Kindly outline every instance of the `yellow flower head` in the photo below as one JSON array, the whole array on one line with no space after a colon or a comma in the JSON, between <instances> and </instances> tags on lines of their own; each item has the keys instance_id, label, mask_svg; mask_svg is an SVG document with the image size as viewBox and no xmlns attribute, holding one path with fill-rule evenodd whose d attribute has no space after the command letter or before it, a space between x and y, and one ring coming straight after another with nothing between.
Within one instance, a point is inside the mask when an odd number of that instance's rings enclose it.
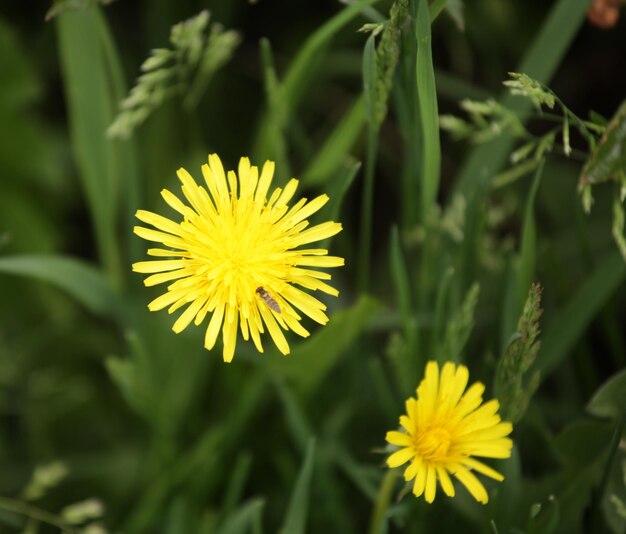
<instances>
[{"instance_id":1,"label":"yellow flower head","mask_svg":"<svg viewBox=\"0 0 626 534\"><path fill-rule=\"evenodd\" d=\"M484 504L488 502L488 493L473 471L480 473L499 481L503 480L504 476L473 457L506 458L511 456L512 440L505 437L512 432L512 423L502 422L498 414L499 404L495 399L481 405L485 386L477 381L465 391L469 376L468 368L447 361L440 371L437 362L429 361L426 367L425 376L416 391L417 398L410 397L406 402L406 415L400 416L400 424L406 432L391 431L385 436L388 443L402 447L387 458L388 467L394 468L410 462L403 475L407 482L414 479L413 493L418 497L424 494L427 502L432 503L435 497L438 480L446 496L455 496L455 490L449 474L453 474L468 490L477 501Z\"/></svg>"},{"instance_id":2,"label":"yellow flower head","mask_svg":"<svg viewBox=\"0 0 626 534\"><path fill-rule=\"evenodd\" d=\"M303 337L310 335L300 324L301 317L296 309L320 324L328 323L324 304L296 286L337 296L339 291L322 281L332 278L329 274L308 268L338 267L344 264L343 258L328 256L326 249L303 249L298 247L336 235L342 228L339 223L327 222L311 227L306 219L328 202L326 194L309 201L302 199L289 208L288 203L296 191L298 181L292 178L283 189L277 187L267 199L274 172L274 162L266 161L260 174L247 158L240 158L238 174L231 170L226 174L218 155L212 154L202 169L206 188L197 184L187 171L181 168L177 173L182 185L181 190L189 205L167 190L161 192L163 198L182 220L178 222L140 209L135 216L156 229L135 226L135 233L146 240L162 243L166 248L148 249L148 255L167 259L138 262L133 265L133 271L150 274L144 281L146 287L171 281L166 292L147 305L152 312L169 306L169 313L187 306L172 327L177 334L194 321L197 326L211 313L204 344L207 350L213 349L221 328L224 347L223 357L228 363L234 357L238 326L245 341L251 337L259 352L263 352L260 335L267 328L275 344L283 354L289 354L289 346L281 329L293 331Z\"/></svg>"}]
</instances>

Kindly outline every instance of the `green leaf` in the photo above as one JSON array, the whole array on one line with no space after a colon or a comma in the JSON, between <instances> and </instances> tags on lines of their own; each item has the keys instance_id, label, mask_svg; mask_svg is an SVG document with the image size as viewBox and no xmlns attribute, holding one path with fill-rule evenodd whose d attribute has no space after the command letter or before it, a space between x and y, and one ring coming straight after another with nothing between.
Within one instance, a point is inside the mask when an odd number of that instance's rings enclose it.
<instances>
[{"instance_id":1,"label":"green leaf","mask_svg":"<svg viewBox=\"0 0 626 534\"><path fill-rule=\"evenodd\" d=\"M286 131L288 114L282 86L279 81L275 71L270 42L266 39L261 39L261 53L267 100L268 114L268 122L270 126L267 131L270 136L271 149L268 155L271 159L275 159L282 176L291 176L290 167L287 152Z\"/></svg>"},{"instance_id":2,"label":"green leaf","mask_svg":"<svg viewBox=\"0 0 626 534\"><path fill-rule=\"evenodd\" d=\"M130 261L138 261L142 256L140 241L134 238L132 231L135 221L135 213L139 205L139 184L140 180L137 148L133 140L128 140L124 142L113 142L113 153L116 172L123 174L122 183L120 193L125 200L123 204L126 211L123 226L127 250ZM122 99L127 90L127 86L123 72L119 53L110 30L104 19L100 14L100 27L102 44L106 65L111 81L112 98L116 102Z\"/></svg>"},{"instance_id":3,"label":"green leaf","mask_svg":"<svg viewBox=\"0 0 626 534\"><path fill-rule=\"evenodd\" d=\"M525 175L536 169L539 164L539 160L534 159L527 160L508 169L494 176L492 182L492 187L495 189L508 185Z\"/></svg>"},{"instance_id":4,"label":"green leaf","mask_svg":"<svg viewBox=\"0 0 626 534\"><path fill-rule=\"evenodd\" d=\"M0 257L0 272L16 275L32 277L52 284L68 294L94 313L114 319L124 324L128 319L124 303L121 297L99 270L92 266L79 260L67 257L47 255L19 255L21 256Z\"/></svg>"},{"instance_id":5,"label":"green leaf","mask_svg":"<svg viewBox=\"0 0 626 534\"><path fill-rule=\"evenodd\" d=\"M309 503L309 494L314 465L315 455L315 439L310 439L308 445L304 461L297 481L292 493L289 505L280 534L305 534L306 521Z\"/></svg>"},{"instance_id":6,"label":"green leaf","mask_svg":"<svg viewBox=\"0 0 626 534\"><path fill-rule=\"evenodd\" d=\"M54 0L53 5L48 10L45 16L45 21L47 22L56 17L71 11L82 10L92 8L97 4L106 5L111 3L115 0Z\"/></svg>"},{"instance_id":7,"label":"green leaf","mask_svg":"<svg viewBox=\"0 0 626 534\"><path fill-rule=\"evenodd\" d=\"M274 374L285 377L292 383L295 390L306 394L312 393L326 377L346 349L352 345L364 329L368 320L378 308L378 302L369 297L363 295L353 307L335 312L327 325L320 329L310 338L295 347L292 354L286 359L284 357L268 359L267 363L268 367Z\"/></svg>"},{"instance_id":8,"label":"green leaf","mask_svg":"<svg viewBox=\"0 0 626 534\"><path fill-rule=\"evenodd\" d=\"M446 11L452 19L456 25L459 31L464 31L465 27L465 22L463 10L464 10L463 0L448 0L446 6Z\"/></svg>"},{"instance_id":9,"label":"green leaf","mask_svg":"<svg viewBox=\"0 0 626 534\"><path fill-rule=\"evenodd\" d=\"M589 0L559 0L552 8L549 14L516 70L527 74L533 78L547 83L554 74L585 18L589 5ZM468 195L480 185L488 184L506 162L515 141L512 137L501 137L493 141L476 147L466 161L456 183L456 191ZM533 107L531 101L521 101L514 96L507 94L500 100L503 106L517 110L526 118Z\"/></svg>"},{"instance_id":10,"label":"green leaf","mask_svg":"<svg viewBox=\"0 0 626 534\"><path fill-rule=\"evenodd\" d=\"M608 451L613 431L612 425L604 421L598 421L586 419L577 421L566 427L556 439L555 443L558 453L566 465L581 466L595 461L597 470L596 474L598 479L604 463L603 455Z\"/></svg>"},{"instance_id":11,"label":"green leaf","mask_svg":"<svg viewBox=\"0 0 626 534\"><path fill-rule=\"evenodd\" d=\"M568 355L578 341L584 334L587 327L609 299L613 296L626 277L626 265L620 255L616 253L611 253L600 259L595 269L585 278L571 298L557 313L553 314L552 319L545 327L542 346L538 356L537 366L545 379Z\"/></svg>"},{"instance_id":12,"label":"green leaf","mask_svg":"<svg viewBox=\"0 0 626 534\"><path fill-rule=\"evenodd\" d=\"M359 0L346 7L314 32L299 49L298 54L292 62L283 80L283 90L287 111L290 117L298 107L307 90L311 87L311 81L317 72L317 67L323 60L326 54L326 49L334 36L351 21L358 16L369 6L377 2L379 0ZM268 153L268 140L267 133L270 123L266 116L259 129L253 151L254 159L259 159Z\"/></svg>"},{"instance_id":13,"label":"green leaf","mask_svg":"<svg viewBox=\"0 0 626 534\"><path fill-rule=\"evenodd\" d=\"M587 412L595 416L599 417L616 419L621 416L626 405L626 370L622 370L614 375L603 384L596 392L586 407Z\"/></svg>"},{"instance_id":14,"label":"green leaf","mask_svg":"<svg viewBox=\"0 0 626 534\"><path fill-rule=\"evenodd\" d=\"M375 50L375 34L371 34L366 43L363 56L363 90L365 102L365 109L368 126L368 139L364 186L362 194L361 211L361 222L359 248L359 257L357 279L357 285L361 291L366 291L369 287L369 281L371 257L371 238L373 221L374 177L378 146L377 97L376 77L377 73L377 62Z\"/></svg>"},{"instance_id":15,"label":"green leaf","mask_svg":"<svg viewBox=\"0 0 626 534\"><path fill-rule=\"evenodd\" d=\"M624 261L626 261L626 239L624 235L625 217L624 208L620 197L620 193L616 192L613 202L613 212L612 233L615 243L616 243Z\"/></svg>"},{"instance_id":16,"label":"green leaf","mask_svg":"<svg viewBox=\"0 0 626 534\"><path fill-rule=\"evenodd\" d=\"M479 287L478 283L474 283L469 289L462 304L455 312L448 322L443 340L439 345L434 357L438 362L442 363L449 360L456 362L460 361L460 357L463 349L468 341L474 325L474 314L479 295Z\"/></svg>"},{"instance_id":17,"label":"green leaf","mask_svg":"<svg viewBox=\"0 0 626 534\"><path fill-rule=\"evenodd\" d=\"M498 363L495 380L495 393L501 405L501 411L503 419L515 424L522 418L530 400L539 385L539 373L534 373L530 380L525 384L525 375L534 363L539 347L538 337L539 333L539 319L542 313L541 304L541 287L537 284L532 284L523 311L518 323L517 330L504 352Z\"/></svg>"},{"instance_id":18,"label":"green leaf","mask_svg":"<svg viewBox=\"0 0 626 534\"><path fill-rule=\"evenodd\" d=\"M72 147L94 224L99 254L108 276L115 284L121 279L120 253L116 235L116 227L121 169L117 166L114 143L106 137L105 132L112 119L115 97L111 90L112 86L104 47L102 26L104 22L98 9L69 12L55 19L57 25L61 65L65 87L69 116Z\"/></svg>"},{"instance_id":19,"label":"green leaf","mask_svg":"<svg viewBox=\"0 0 626 534\"><path fill-rule=\"evenodd\" d=\"M438 108L431 45L431 32L430 19L427 0L419 0L415 28L415 34L417 42L416 77L422 145L421 190L421 220L426 221L435 202L439 186L439 179L441 160L439 131Z\"/></svg>"},{"instance_id":20,"label":"green leaf","mask_svg":"<svg viewBox=\"0 0 626 534\"><path fill-rule=\"evenodd\" d=\"M357 174L361 167L361 162L357 161L351 161L345 163L341 168L337 176L326 189L329 199L328 203L319 211L318 218L321 221L335 221L339 220L341 210L345 197ZM335 236L326 239L320 243L320 248L329 249L330 244Z\"/></svg>"},{"instance_id":21,"label":"green leaf","mask_svg":"<svg viewBox=\"0 0 626 534\"><path fill-rule=\"evenodd\" d=\"M243 452L238 455L233 469L229 477L228 485L224 496L224 500L220 512L223 517L228 517L234 509L236 505L240 500L244 490L245 484L249 476L252 462L252 455L248 452Z\"/></svg>"},{"instance_id":22,"label":"green leaf","mask_svg":"<svg viewBox=\"0 0 626 534\"><path fill-rule=\"evenodd\" d=\"M298 398L296 398L290 388L282 381L276 381L276 387L283 409L286 421L286 425L293 440L296 445L301 451L305 451L308 443L312 437L312 431L306 416L303 411Z\"/></svg>"},{"instance_id":23,"label":"green leaf","mask_svg":"<svg viewBox=\"0 0 626 534\"><path fill-rule=\"evenodd\" d=\"M589 184L593 184L617 178L617 174L626 167L626 101L624 101L607 125L605 133L582 170L580 180L581 185Z\"/></svg>"},{"instance_id":24,"label":"green leaf","mask_svg":"<svg viewBox=\"0 0 626 534\"><path fill-rule=\"evenodd\" d=\"M394 226L391 232L391 240L390 267L396 295L396 300L399 306L403 325L405 339L407 340L410 348L414 348L415 334L415 329L413 325L412 308L410 300L411 290L405 262L403 256L400 243L398 228Z\"/></svg>"},{"instance_id":25,"label":"green leaf","mask_svg":"<svg viewBox=\"0 0 626 534\"><path fill-rule=\"evenodd\" d=\"M545 160L542 160L537 168L526 203L523 227L522 231L521 246L519 264L519 287L520 303L527 294L534 278L536 249L536 227L534 213L534 208L535 200L542 174Z\"/></svg>"},{"instance_id":26,"label":"green leaf","mask_svg":"<svg viewBox=\"0 0 626 534\"><path fill-rule=\"evenodd\" d=\"M437 346L443 342L443 331L445 318L446 304L451 281L454 274L454 270L452 267L448 267L444 272L440 279L438 287L435 308L435 317L430 352L434 353Z\"/></svg>"},{"instance_id":27,"label":"green leaf","mask_svg":"<svg viewBox=\"0 0 626 534\"><path fill-rule=\"evenodd\" d=\"M218 534L246 534L250 533L257 534L261 534L262 520L262 515L265 502L263 498L253 498L241 506L231 514L217 530Z\"/></svg>"},{"instance_id":28,"label":"green leaf","mask_svg":"<svg viewBox=\"0 0 626 534\"><path fill-rule=\"evenodd\" d=\"M360 96L355 101L329 135L324 143L316 152L316 156L302 174L302 183L308 186L321 186L327 184L336 174L337 170L349 158L348 153L354 146L362 131L365 119L364 97Z\"/></svg>"},{"instance_id":29,"label":"green leaf","mask_svg":"<svg viewBox=\"0 0 626 534\"><path fill-rule=\"evenodd\" d=\"M531 508L531 512L526 529L526 534L551 534L556 531L559 524L560 514L560 509L558 501L554 496L550 496L545 503L539 503Z\"/></svg>"}]
</instances>

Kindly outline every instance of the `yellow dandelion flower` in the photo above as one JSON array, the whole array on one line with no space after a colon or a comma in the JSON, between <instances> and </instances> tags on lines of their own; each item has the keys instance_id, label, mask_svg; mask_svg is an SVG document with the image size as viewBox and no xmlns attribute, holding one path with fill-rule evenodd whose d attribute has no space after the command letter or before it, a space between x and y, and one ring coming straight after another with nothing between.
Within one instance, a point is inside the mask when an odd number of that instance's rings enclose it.
<instances>
[{"instance_id":1,"label":"yellow dandelion flower","mask_svg":"<svg viewBox=\"0 0 626 534\"><path fill-rule=\"evenodd\" d=\"M449 474L454 475L468 490L477 501L484 504L488 502L488 494L474 472L480 473L501 482L504 476L473 457L507 458L511 456L512 440L506 437L512 432L512 423L502 422L498 414L499 402L494 399L481 405L485 386L477 381L465 391L469 376L467 367L449 362L445 363L440 371L437 363L431 360L426 367L425 376L416 391L417 398L410 397L406 402L406 415L400 416L400 424L404 431L389 431L385 439L391 444L401 448L387 458L388 467L394 468L410 462L403 475L407 482L414 479L413 492L419 498L423 493L427 502L432 503L435 498L438 480L446 496L455 496L455 490Z\"/></svg>"},{"instance_id":2,"label":"yellow dandelion flower","mask_svg":"<svg viewBox=\"0 0 626 534\"><path fill-rule=\"evenodd\" d=\"M212 154L201 168L207 188L197 184L189 173L181 168L177 173L187 205L167 189L161 192L163 198L182 220L177 222L157 214L142 210L137 211L136 218L156 228L134 227L134 233L147 240L162 243L166 248L148 249L148 255L166 259L144 261L133 264L133 271L150 274L144 281L146 287L172 281L166 292L147 305L152 312L169 306L169 313L187 306L172 327L177 334L193 321L198 326L211 314L203 345L209 350L213 349L221 328L224 360L230 362L234 356L238 326L245 341L251 338L259 352L264 352L260 337L266 327L277 348L286 355L290 349L282 330L291 330L304 338L310 334L301 324L300 312L320 324L328 323L324 304L297 286L337 296L338 291L323 281L331 279L331 275L314 269L344 265L344 258L329 256L326 249L299 247L335 235L343 229L338 222L326 222L310 227L307 219L330 200L324 194L310 201L302 199L289 208L288 203L297 189L298 180L292 178L283 189L277 187L267 199L274 172L274 162L267 161L260 172L246 157L240 159L237 173L231 170L226 173L218 155Z\"/></svg>"}]
</instances>

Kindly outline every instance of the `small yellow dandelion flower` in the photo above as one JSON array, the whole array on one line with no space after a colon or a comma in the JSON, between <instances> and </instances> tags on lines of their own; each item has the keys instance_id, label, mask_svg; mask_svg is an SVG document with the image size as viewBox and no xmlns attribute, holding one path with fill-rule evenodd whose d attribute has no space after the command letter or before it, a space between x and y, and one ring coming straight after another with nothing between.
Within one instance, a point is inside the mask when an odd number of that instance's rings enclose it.
<instances>
[{"instance_id":1,"label":"small yellow dandelion flower","mask_svg":"<svg viewBox=\"0 0 626 534\"><path fill-rule=\"evenodd\" d=\"M298 181L292 178L283 189L277 187L267 199L274 172L274 162L266 161L261 172L246 158L240 158L237 175L233 170L226 173L218 156L212 153L202 169L206 187L197 184L188 172L182 168L177 171L187 205L168 190L162 190L162 198L183 219L179 222L139 209L136 218L156 228L135 227L135 233L146 240L162 243L166 248L149 249L148 254L162 259L135 263L132 270L152 275L143 282L148 286L169 282L166 292L147 305L152 312L169 306L169 313L187 306L172 327L177 334L193 322L199 326L210 313L204 344L207 350L213 349L221 328L224 349L222 358L229 363L234 356L238 326L245 341L251 337L259 352L263 352L260 334L266 329L282 354L289 354L289 346L282 330L291 330L303 337L310 335L302 326L299 311L322 325L328 322L324 304L297 286L337 296L338 291L326 283L331 275L314 269L343 266L343 258L329 256L326 249L302 249L303 245L325 239L341 231L341 224L334 222L325 222L309 228L308 218L326 204L328 196L321 195L309 202L303 198L289 208L288 203L296 191Z\"/></svg>"},{"instance_id":2,"label":"small yellow dandelion flower","mask_svg":"<svg viewBox=\"0 0 626 534\"><path fill-rule=\"evenodd\" d=\"M455 490L449 474L454 475L468 490L477 501L484 504L488 502L488 494L474 472L480 473L499 481L503 480L504 476L473 457L507 458L511 456L512 440L506 437L512 432L512 423L502 422L498 414L499 404L495 399L481 405L485 386L477 381L465 391L469 376L468 368L447 361L440 371L437 362L429 361L426 367L425 376L416 391L417 398L410 397L406 402L406 415L400 416L400 424L405 432L389 431L385 439L391 444L402 448L387 457L388 467L394 468L410 462L403 475L407 482L414 479L413 493L418 497L424 494L427 502L432 503L435 497L438 480L446 496L455 496Z\"/></svg>"}]
</instances>

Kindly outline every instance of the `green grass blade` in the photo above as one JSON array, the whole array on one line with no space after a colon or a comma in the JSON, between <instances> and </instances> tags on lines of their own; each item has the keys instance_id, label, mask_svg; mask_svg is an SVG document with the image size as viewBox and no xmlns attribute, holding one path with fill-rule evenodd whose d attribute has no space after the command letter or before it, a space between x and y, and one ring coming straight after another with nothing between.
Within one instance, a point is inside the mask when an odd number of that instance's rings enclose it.
<instances>
[{"instance_id":1,"label":"green grass blade","mask_svg":"<svg viewBox=\"0 0 626 534\"><path fill-rule=\"evenodd\" d=\"M365 174L365 181L362 195L361 210L361 221L359 251L359 259L357 275L357 285L361 291L366 291L369 286L369 280L371 256L371 242L373 210L374 178L378 140L377 105L377 62L375 44L375 37L373 33L366 42L363 58L363 83L366 115L368 123L368 141Z\"/></svg>"},{"instance_id":2,"label":"green grass blade","mask_svg":"<svg viewBox=\"0 0 626 534\"><path fill-rule=\"evenodd\" d=\"M291 173L288 157L287 144L285 136L287 113L285 100L283 97L283 88L278 79L275 71L271 47L270 43L268 39L261 39L261 53L268 107L268 121L269 125L268 130L270 147L270 151L267 156L275 160L280 171L280 175L284 177L281 181L286 182Z\"/></svg>"},{"instance_id":3,"label":"green grass blade","mask_svg":"<svg viewBox=\"0 0 626 534\"><path fill-rule=\"evenodd\" d=\"M66 13L56 19L58 34L60 57L69 115L71 137L74 154L93 221L99 254L109 278L117 285L121 276L119 245L115 233L118 192L119 184L115 176L113 142L106 138L106 129L113 119L113 100L101 35L101 23L97 8Z\"/></svg>"},{"instance_id":4,"label":"green grass blade","mask_svg":"<svg viewBox=\"0 0 626 534\"><path fill-rule=\"evenodd\" d=\"M435 74L436 86L439 96L457 102L465 98L478 101L486 100L493 95L484 89L465 80L457 75L437 69L435 69Z\"/></svg>"},{"instance_id":5,"label":"green grass blade","mask_svg":"<svg viewBox=\"0 0 626 534\"><path fill-rule=\"evenodd\" d=\"M314 465L315 455L315 440L311 439L308 444L304 461L294 489L291 498L287 512L280 534L305 534L306 521L309 503L309 494Z\"/></svg>"},{"instance_id":6,"label":"green grass blade","mask_svg":"<svg viewBox=\"0 0 626 534\"><path fill-rule=\"evenodd\" d=\"M256 497L245 503L236 510L225 520L223 524L218 530L218 534L247 534L250 532L256 532L252 529L259 528L255 526L261 523L263 510L265 502L264 499Z\"/></svg>"},{"instance_id":7,"label":"green grass blade","mask_svg":"<svg viewBox=\"0 0 626 534\"><path fill-rule=\"evenodd\" d=\"M361 333L367 327L367 322L378 308L378 302L369 297L363 295L351 308L338 311L333 314L329 323L322 329L316 331L314 335L294 348L293 353L289 359L279 358L268 359L267 364L272 373L284 377L289 380L296 393L310 394L318 387L337 362L346 349L352 346Z\"/></svg>"},{"instance_id":8,"label":"green grass blade","mask_svg":"<svg viewBox=\"0 0 626 534\"><path fill-rule=\"evenodd\" d=\"M283 95L285 99L288 115L291 116L300 103L304 95L311 85L311 81L317 72L317 67L322 61L325 55L325 51L331 40L338 32L359 15L369 6L374 4L379 0L361 0L346 7L314 32L301 47L296 57L291 64L283 80ZM268 119L266 116L261 124L254 147L253 153L256 157L268 154L267 135L269 124Z\"/></svg>"},{"instance_id":9,"label":"green grass blade","mask_svg":"<svg viewBox=\"0 0 626 534\"><path fill-rule=\"evenodd\" d=\"M589 0L559 0L554 6L528 51L515 71L524 73L544 83L548 83L556 70L584 20L586 12L589 7ZM473 150L464 165L457 182L456 190L467 195L480 183L485 185L506 162L514 143L514 139L501 137L494 141L480 145ZM517 99L508 94L500 100L506 107L513 107L521 112L529 112L532 105L530 101Z\"/></svg>"},{"instance_id":10,"label":"green grass blade","mask_svg":"<svg viewBox=\"0 0 626 534\"><path fill-rule=\"evenodd\" d=\"M344 165L336 179L329 185L326 191L330 198L328 202L319 213L319 221L338 221L345 196L350 188L361 166L361 162L357 161L352 161ZM326 239L320 243L320 247L328 250L335 236Z\"/></svg>"},{"instance_id":11,"label":"green grass blade","mask_svg":"<svg viewBox=\"0 0 626 534\"><path fill-rule=\"evenodd\" d=\"M616 292L626 277L626 265L620 255L612 252L599 261L594 271L590 273L574 295L547 325L538 357L537 364L543 378L547 377L568 355L582 336L590 323L606 303Z\"/></svg>"},{"instance_id":12,"label":"green grass blade","mask_svg":"<svg viewBox=\"0 0 626 534\"><path fill-rule=\"evenodd\" d=\"M431 31L430 18L427 0L420 0L418 4L415 32L417 43L416 76L418 100L423 149L422 153L421 176L421 222L426 221L431 209L436 200L439 184L439 178L441 162L438 109L431 45Z\"/></svg>"},{"instance_id":13,"label":"green grass blade","mask_svg":"<svg viewBox=\"0 0 626 534\"><path fill-rule=\"evenodd\" d=\"M248 452L244 452L239 454L231 474L229 480L220 514L224 517L228 517L242 497L245 485L250 473L250 469L252 464L252 455Z\"/></svg>"},{"instance_id":14,"label":"green grass blade","mask_svg":"<svg viewBox=\"0 0 626 534\"><path fill-rule=\"evenodd\" d=\"M446 307L451 281L454 274L454 270L452 267L448 267L441 278L437 292L435 311L435 317L432 337L430 347L430 352L432 355L438 345L443 342L442 336Z\"/></svg>"},{"instance_id":15,"label":"green grass blade","mask_svg":"<svg viewBox=\"0 0 626 534\"><path fill-rule=\"evenodd\" d=\"M603 418L619 418L622 414L623 409L626 405L626 369L622 370L611 377L596 391L586 407L586 411L596 417Z\"/></svg>"},{"instance_id":16,"label":"green grass blade","mask_svg":"<svg viewBox=\"0 0 626 534\"><path fill-rule=\"evenodd\" d=\"M390 469L386 472L380 487L372 513L368 534L385 534L388 528L387 524L388 518L388 509L391 502L399 471Z\"/></svg>"},{"instance_id":17,"label":"green grass blade","mask_svg":"<svg viewBox=\"0 0 626 534\"><path fill-rule=\"evenodd\" d=\"M545 160L542 160L537 169L526 202L524 220L522 232L518 282L519 280L519 302L522 303L527 296L530 286L534 279L536 251L536 226L534 214L534 205L537 192L543 171Z\"/></svg>"},{"instance_id":18,"label":"green grass blade","mask_svg":"<svg viewBox=\"0 0 626 534\"><path fill-rule=\"evenodd\" d=\"M429 7L429 17L431 20L431 22L437 19L437 18L446 7L447 0L434 0Z\"/></svg>"},{"instance_id":19,"label":"green grass blade","mask_svg":"<svg viewBox=\"0 0 626 534\"><path fill-rule=\"evenodd\" d=\"M440 364L446 361L460 362L464 361L462 357L462 352L469 339L473 329L475 321L474 317L479 295L479 287L478 283L474 283L467 292L463 301L459 307L449 319L444 336L436 351L435 358Z\"/></svg>"},{"instance_id":20,"label":"green grass blade","mask_svg":"<svg viewBox=\"0 0 626 534\"><path fill-rule=\"evenodd\" d=\"M127 320L124 305L120 296L98 269L82 261L67 257L47 255L20 255L0 258L0 272L22 276L27 276L51 283L74 298L88 309L94 313L114 319L122 323Z\"/></svg>"},{"instance_id":21,"label":"green grass blade","mask_svg":"<svg viewBox=\"0 0 626 534\"><path fill-rule=\"evenodd\" d=\"M334 129L302 175L302 183L307 186L322 186L331 180L346 159L347 155L356 143L365 123L365 110L364 99L361 95L348 110L344 116Z\"/></svg>"},{"instance_id":22,"label":"green grass blade","mask_svg":"<svg viewBox=\"0 0 626 534\"><path fill-rule=\"evenodd\" d=\"M391 233L390 267L396 295L396 300L399 306L403 325L404 335L409 347L409 352L412 353L415 346L415 329L413 325L412 313L412 306L410 301L411 291L405 261L402 253L398 229L394 226Z\"/></svg>"},{"instance_id":23,"label":"green grass blade","mask_svg":"<svg viewBox=\"0 0 626 534\"><path fill-rule=\"evenodd\" d=\"M125 235L127 239L127 249L130 261L138 261L142 256L140 240L136 239L132 231L135 221L135 213L139 206L139 166L136 142L131 138L124 141L111 141L114 154L113 160L115 173L119 176L123 176L122 185L120 192L125 196L123 204L126 211L124 223ZM102 13L98 11L98 21L106 66L111 82L111 104L114 110L127 93L127 87L118 51L105 18Z\"/></svg>"},{"instance_id":24,"label":"green grass blade","mask_svg":"<svg viewBox=\"0 0 626 534\"><path fill-rule=\"evenodd\" d=\"M287 427L296 446L304 453L309 442L313 434L306 416L302 410L299 399L297 399L287 384L280 380L275 382L276 389L281 403L282 404Z\"/></svg>"}]
</instances>

